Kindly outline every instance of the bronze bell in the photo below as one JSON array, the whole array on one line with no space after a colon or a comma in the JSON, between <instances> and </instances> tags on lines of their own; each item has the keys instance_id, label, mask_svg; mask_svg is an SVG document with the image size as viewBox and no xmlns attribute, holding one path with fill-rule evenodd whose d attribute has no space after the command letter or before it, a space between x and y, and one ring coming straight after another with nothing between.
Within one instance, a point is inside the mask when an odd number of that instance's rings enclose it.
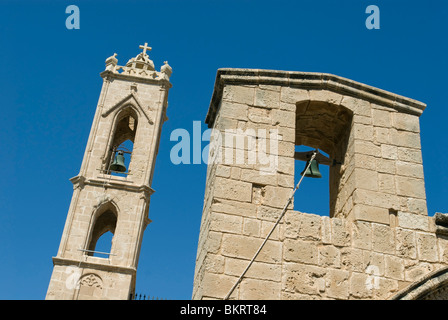
<instances>
[{"instance_id":1,"label":"bronze bell","mask_svg":"<svg viewBox=\"0 0 448 320\"><path fill-rule=\"evenodd\" d=\"M113 162L110 167L110 170L120 172L126 172L127 169L125 165L125 160L123 151L119 150L121 151L118 151L115 157Z\"/></svg>"},{"instance_id":2,"label":"bronze bell","mask_svg":"<svg viewBox=\"0 0 448 320\"><path fill-rule=\"evenodd\" d=\"M305 167L306 171L304 170L301 174L302 176L314 178L321 178L322 176L319 170L319 164L317 160L312 160L311 164L308 168L309 161L308 160Z\"/></svg>"}]
</instances>

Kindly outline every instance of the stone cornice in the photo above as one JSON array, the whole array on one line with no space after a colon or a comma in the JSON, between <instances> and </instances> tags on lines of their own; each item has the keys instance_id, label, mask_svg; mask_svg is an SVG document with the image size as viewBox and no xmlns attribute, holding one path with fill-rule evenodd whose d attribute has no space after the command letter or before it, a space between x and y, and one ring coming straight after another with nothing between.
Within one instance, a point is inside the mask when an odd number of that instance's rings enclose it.
<instances>
[{"instance_id":1,"label":"stone cornice","mask_svg":"<svg viewBox=\"0 0 448 320\"><path fill-rule=\"evenodd\" d=\"M152 74L156 73L155 77L143 77L137 74L134 75L130 74L118 73L117 71L106 70L100 73L101 78L112 80L110 79L115 79L135 82L140 83L155 84L160 85L161 83L168 89L172 87L172 85L168 79L157 76L161 72L153 71L145 71Z\"/></svg>"},{"instance_id":2,"label":"stone cornice","mask_svg":"<svg viewBox=\"0 0 448 320\"><path fill-rule=\"evenodd\" d=\"M225 85L258 85L258 84L282 86L310 90L328 90L337 93L366 100L376 104L391 108L398 111L417 115L421 115L426 106L424 103L380 89L368 85L335 75L323 73L283 71L274 70L225 68L218 69L213 94L205 122L212 128L222 96L223 89Z\"/></svg>"},{"instance_id":3,"label":"stone cornice","mask_svg":"<svg viewBox=\"0 0 448 320\"><path fill-rule=\"evenodd\" d=\"M136 274L136 268L132 267L127 267L114 265L106 263L102 263L90 261L81 261L73 259L69 259L60 257L52 257L53 265L76 266L80 268L90 268L99 270L117 272L134 275Z\"/></svg>"},{"instance_id":4,"label":"stone cornice","mask_svg":"<svg viewBox=\"0 0 448 320\"><path fill-rule=\"evenodd\" d=\"M149 199L149 198L155 191L150 187L146 185L136 185L129 181L121 180L125 178L112 176L113 178L118 180L113 180L106 177L100 177L87 179L80 175L77 176L70 179L73 184L75 188L84 188L85 185L90 185L95 186L112 188L116 189L125 190L133 192L143 193L145 198Z\"/></svg>"}]
</instances>

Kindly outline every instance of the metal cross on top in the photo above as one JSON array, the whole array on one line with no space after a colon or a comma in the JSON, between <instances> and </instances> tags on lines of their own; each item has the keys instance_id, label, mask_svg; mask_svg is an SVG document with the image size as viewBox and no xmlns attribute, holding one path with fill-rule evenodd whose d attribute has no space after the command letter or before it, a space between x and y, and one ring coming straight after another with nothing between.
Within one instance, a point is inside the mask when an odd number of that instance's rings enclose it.
<instances>
[{"instance_id":1,"label":"metal cross on top","mask_svg":"<svg viewBox=\"0 0 448 320\"><path fill-rule=\"evenodd\" d=\"M147 50L149 50L149 51L153 49L147 45L149 44L145 42L145 44L144 45L140 45L139 48L142 49L143 49L143 54L145 55Z\"/></svg>"}]
</instances>

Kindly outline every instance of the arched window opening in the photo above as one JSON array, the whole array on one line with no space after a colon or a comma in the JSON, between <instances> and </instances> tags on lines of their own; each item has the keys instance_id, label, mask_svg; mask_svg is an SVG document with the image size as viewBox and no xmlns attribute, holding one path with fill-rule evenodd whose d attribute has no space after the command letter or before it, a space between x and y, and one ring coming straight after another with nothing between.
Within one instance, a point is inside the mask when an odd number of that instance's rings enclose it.
<instances>
[{"instance_id":1,"label":"arched window opening","mask_svg":"<svg viewBox=\"0 0 448 320\"><path fill-rule=\"evenodd\" d=\"M138 123L136 114L132 108L129 107L122 111L119 116L112 141L106 161L107 166L106 171L108 174L120 176L125 176L129 174L129 170L133 148L136 136L137 127Z\"/></svg>"},{"instance_id":2,"label":"arched window opening","mask_svg":"<svg viewBox=\"0 0 448 320\"><path fill-rule=\"evenodd\" d=\"M350 137L352 118L352 112L343 106L324 102L307 100L296 103L295 156L295 183L297 184L301 177L308 159L306 156L310 156L314 150L318 150L317 161L320 178L305 177L299 190L294 196L294 208L298 211L326 215L333 217L339 215L347 204L349 196L341 197L339 195L347 191L342 189L341 179L343 176L343 169L341 165L344 161Z\"/></svg>"},{"instance_id":3,"label":"arched window opening","mask_svg":"<svg viewBox=\"0 0 448 320\"><path fill-rule=\"evenodd\" d=\"M111 252L112 244L112 242L114 235L111 231L107 231L102 235L100 237L97 241L93 254L93 256L100 257L104 257L106 254Z\"/></svg>"},{"instance_id":4,"label":"arched window opening","mask_svg":"<svg viewBox=\"0 0 448 320\"><path fill-rule=\"evenodd\" d=\"M117 215L110 209L105 211L97 217L92 231L88 248L87 254L91 256L104 257L108 257L112 250L112 244L117 222Z\"/></svg>"}]
</instances>

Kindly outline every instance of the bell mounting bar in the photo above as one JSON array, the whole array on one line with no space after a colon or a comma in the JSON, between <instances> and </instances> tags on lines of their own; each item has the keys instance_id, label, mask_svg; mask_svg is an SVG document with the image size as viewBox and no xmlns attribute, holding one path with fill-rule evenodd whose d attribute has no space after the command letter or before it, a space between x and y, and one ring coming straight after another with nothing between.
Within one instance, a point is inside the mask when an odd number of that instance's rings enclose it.
<instances>
[{"instance_id":1,"label":"bell mounting bar","mask_svg":"<svg viewBox=\"0 0 448 320\"><path fill-rule=\"evenodd\" d=\"M294 158L295 160L308 161L309 161L313 154L316 152L315 160L320 164L327 165L331 165L333 166L337 164L342 164L334 159L333 160L320 153L319 150L312 150L314 151L296 152L295 151Z\"/></svg>"}]
</instances>

